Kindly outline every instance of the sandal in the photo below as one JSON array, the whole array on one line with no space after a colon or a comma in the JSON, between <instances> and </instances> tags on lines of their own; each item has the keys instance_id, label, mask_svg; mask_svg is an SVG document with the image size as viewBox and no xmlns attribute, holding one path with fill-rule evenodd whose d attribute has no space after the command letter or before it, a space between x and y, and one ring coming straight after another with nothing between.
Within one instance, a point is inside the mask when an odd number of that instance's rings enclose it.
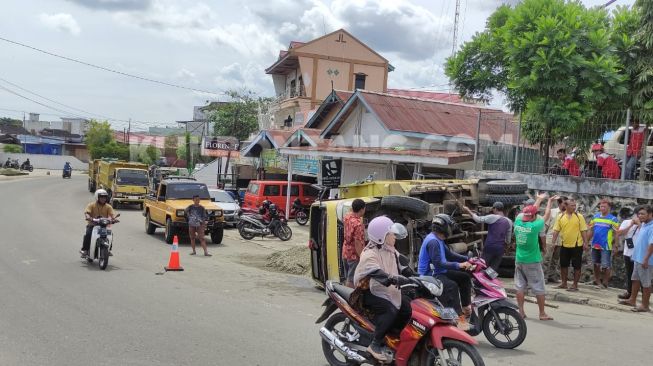
<instances>
[{"instance_id":1,"label":"sandal","mask_svg":"<svg viewBox=\"0 0 653 366\"><path fill-rule=\"evenodd\" d=\"M628 301L626 300L622 301L619 301L620 306L621 305L624 305L634 307L637 305L634 305Z\"/></svg>"},{"instance_id":2,"label":"sandal","mask_svg":"<svg viewBox=\"0 0 653 366\"><path fill-rule=\"evenodd\" d=\"M572 288L568 288L567 291L572 292L577 292L580 290L576 287L570 287Z\"/></svg>"},{"instance_id":3,"label":"sandal","mask_svg":"<svg viewBox=\"0 0 653 366\"><path fill-rule=\"evenodd\" d=\"M204 256L209 257L213 256L212 255L208 253L205 253Z\"/></svg>"},{"instance_id":4,"label":"sandal","mask_svg":"<svg viewBox=\"0 0 653 366\"><path fill-rule=\"evenodd\" d=\"M196 252L192 252L190 253L188 254L190 255L196 255Z\"/></svg>"},{"instance_id":5,"label":"sandal","mask_svg":"<svg viewBox=\"0 0 653 366\"><path fill-rule=\"evenodd\" d=\"M540 316L539 319L541 321L550 321L554 320L554 318L550 316L546 315L544 316Z\"/></svg>"},{"instance_id":6,"label":"sandal","mask_svg":"<svg viewBox=\"0 0 653 366\"><path fill-rule=\"evenodd\" d=\"M556 286L553 288L560 289L568 289L567 285L561 285L563 284Z\"/></svg>"},{"instance_id":7,"label":"sandal","mask_svg":"<svg viewBox=\"0 0 653 366\"><path fill-rule=\"evenodd\" d=\"M650 309L645 309L640 307L636 307L630 310L633 312L639 312L646 313L650 312Z\"/></svg>"}]
</instances>

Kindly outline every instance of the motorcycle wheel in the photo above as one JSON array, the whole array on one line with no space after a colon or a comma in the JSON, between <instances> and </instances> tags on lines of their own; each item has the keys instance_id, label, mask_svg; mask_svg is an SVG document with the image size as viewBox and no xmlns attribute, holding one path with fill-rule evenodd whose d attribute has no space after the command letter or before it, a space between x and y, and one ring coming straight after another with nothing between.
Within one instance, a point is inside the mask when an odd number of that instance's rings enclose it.
<instances>
[{"instance_id":1,"label":"motorcycle wheel","mask_svg":"<svg viewBox=\"0 0 653 366\"><path fill-rule=\"evenodd\" d=\"M339 312L332 315L327 321L325 325L325 328L334 333L344 342L348 342L347 337L342 335L342 334L350 332L350 321L344 313ZM322 347L324 355L330 366L345 366L358 365L358 363L348 359L326 341L322 339Z\"/></svg>"},{"instance_id":2,"label":"motorcycle wheel","mask_svg":"<svg viewBox=\"0 0 653 366\"><path fill-rule=\"evenodd\" d=\"M487 313L483 321L483 331L485 336L491 344L498 348L505 349L513 349L522 344L526 337L527 331L527 326L525 321L515 309L506 307L495 309L498 319L490 312ZM502 333L498 325L498 321L502 323L505 331ZM516 334L516 337L511 337Z\"/></svg>"},{"instance_id":3,"label":"motorcycle wheel","mask_svg":"<svg viewBox=\"0 0 653 366\"><path fill-rule=\"evenodd\" d=\"M308 220L308 215L303 211L299 211L296 213L295 220L299 225L303 226L307 224Z\"/></svg>"},{"instance_id":4,"label":"motorcycle wheel","mask_svg":"<svg viewBox=\"0 0 653 366\"><path fill-rule=\"evenodd\" d=\"M30 166L28 170L31 172L33 172L33 166Z\"/></svg>"},{"instance_id":5,"label":"motorcycle wheel","mask_svg":"<svg viewBox=\"0 0 653 366\"><path fill-rule=\"evenodd\" d=\"M422 357L422 366L450 366L454 365L459 366L469 365L478 366L484 366L484 362L477 349L473 345L456 340L450 339L443 339L443 346L444 348L442 352L446 360L441 360L437 349L433 348L429 345L423 349L426 351L425 357Z\"/></svg>"},{"instance_id":6,"label":"motorcycle wheel","mask_svg":"<svg viewBox=\"0 0 653 366\"><path fill-rule=\"evenodd\" d=\"M98 261L99 267L101 270L105 270L107 268L109 259L108 248L104 246L103 245L100 249L99 253L99 257Z\"/></svg>"},{"instance_id":7,"label":"motorcycle wheel","mask_svg":"<svg viewBox=\"0 0 653 366\"><path fill-rule=\"evenodd\" d=\"M292 231L288 225L282 224L283 225L279 225L276 231L276 235L279 239L283 241L287 241L291 239L292 237Z\"/></svg>"},{"instance_id":8,"label":"motorcycle wheel","mask_svg":"<svg viewBox=\"0 0 653 366\"><path fill-rule=\"evenodd\" d=\"M251 240L255 237L256 233L246 232L245 229L253 229L252 224L247 222L243 222L238 228L239 233L243 239L247 240Z\"/></svg>"}]
</instances>

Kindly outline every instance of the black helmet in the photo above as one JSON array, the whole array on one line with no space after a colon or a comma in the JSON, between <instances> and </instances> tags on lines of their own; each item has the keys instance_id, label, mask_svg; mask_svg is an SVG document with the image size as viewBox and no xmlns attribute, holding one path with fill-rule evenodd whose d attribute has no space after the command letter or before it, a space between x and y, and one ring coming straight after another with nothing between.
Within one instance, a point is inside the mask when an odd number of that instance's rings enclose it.
<instances>
[{"instance_id":1,"label":"black helmet","mask_svg":"<svg viewBox=\"0 0 653 366\"><path fill-rule=\"evenodd\" d=\"M263 208L268 209L270 207L271 203L269 200L264 200L262 203L262 207L265 207Z\"/></svg>"},{"instance_id":2,"label":"black helmet","mask_svg":"<svg viewBox=\"0 0 653 366\"><path fill-rule=\"evenodd\" d=\"M447 236L451 236L456 227L456 223L454 221L449 215L443 214L438 214L433 217L432 222L432 231L436 232L441 233Z\"/></svg>"},{"instance_id":3,"label":"black helmet","mask_svg":"<svg viewBox=\"0 0 653 366\"><path fill-rule=\"evenodd\" d=\"M277 211L277 206L275 204L271 203L269 203L269 211L272 213L276 213Z\"/></svg>"}]
</instances>

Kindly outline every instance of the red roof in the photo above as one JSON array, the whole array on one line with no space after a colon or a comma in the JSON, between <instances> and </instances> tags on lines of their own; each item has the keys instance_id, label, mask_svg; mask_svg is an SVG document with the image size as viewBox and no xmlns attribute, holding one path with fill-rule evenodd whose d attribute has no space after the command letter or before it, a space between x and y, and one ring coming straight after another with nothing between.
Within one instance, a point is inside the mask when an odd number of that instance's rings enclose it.
<instances>
[{"instance_id":1,"label":"red roof","mask_svg":"<svg viewBox=\"0 0 653 366\"><path fill-rule=\"evenodd\" d=\"M499 110L464 104L452 103L435 100L413 98L395 95L372 92L360 90L353 98L359 97L389 130L441 136L475 138L477 130L479 111L481 112L481 139L509 143L516 143L518 130L513 116ZM328 132L337 131L352 110L354 101L350 101L350 106L340 116L330 128Z\"/></svg>"},{"instance_id":2,"label":"red roof","mask_svg":"<svg viewBox=\"0 0 653 366\"><path fill-rule=\"evenodd\" d=\"M277 147L278 146L282 146L285 142L292 134L294 130L270 129L272 130L266 130L267 135L273 140Z\"/></svg>"},{"instance_id":3,"label":"red roof","mask_svg":"<svg viewBox=\"0 0 653 366\"><path fill-rule=\"evenodd\" d=\"M428 91L407 90L401 89L388 89L386 94L390 94L403 96L422 99L435 100L457 103L464 103L458 94L452 93L448 93Z\"/></svg>"}]
</instances>

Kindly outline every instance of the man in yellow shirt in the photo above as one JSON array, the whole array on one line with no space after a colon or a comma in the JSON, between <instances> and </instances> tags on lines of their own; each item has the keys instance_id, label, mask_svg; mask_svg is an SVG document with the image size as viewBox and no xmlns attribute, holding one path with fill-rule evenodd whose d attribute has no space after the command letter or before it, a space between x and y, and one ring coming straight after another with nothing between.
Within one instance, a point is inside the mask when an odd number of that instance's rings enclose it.
<instances>
[{"instance_id":1,"label":"man in yellow shirt","mask_svg":"<svg viewBox=\"0 0 653 366\"><path fill-rule=\"evenodd\" d=\"M86 232L83 239L83 245L80 251L82 258L88 257L91 242L91 238L93 227L93 225L90 220L94 218L101 217L115 219L115 214L113 208L108 202L108 193L103 189L98 189L95 194L96 201L88 204L85 210L85 219L87 223Z\"/></svg>"},{"instance_id":2,"label":"man in yellow shirt","mask_svg":"<svg viewBox=\"0 0 653 366\"><path fill-rule=\"evenodd\" d=\"M588 248L588 228L584 216L576 212L577 205L575 200L569 199L567 202L565 213L557 220L553 228L554 231L552 240L555 244L559 236L561 245L560 252L560 256L561 276L562 282L558 287L570 291L578 291L578 284L581 274L582 260L583 250ZM574 277L572 287L567 288L568 272L568 268L570 263L574 269Z\"/></svg>"}]
</instances>

